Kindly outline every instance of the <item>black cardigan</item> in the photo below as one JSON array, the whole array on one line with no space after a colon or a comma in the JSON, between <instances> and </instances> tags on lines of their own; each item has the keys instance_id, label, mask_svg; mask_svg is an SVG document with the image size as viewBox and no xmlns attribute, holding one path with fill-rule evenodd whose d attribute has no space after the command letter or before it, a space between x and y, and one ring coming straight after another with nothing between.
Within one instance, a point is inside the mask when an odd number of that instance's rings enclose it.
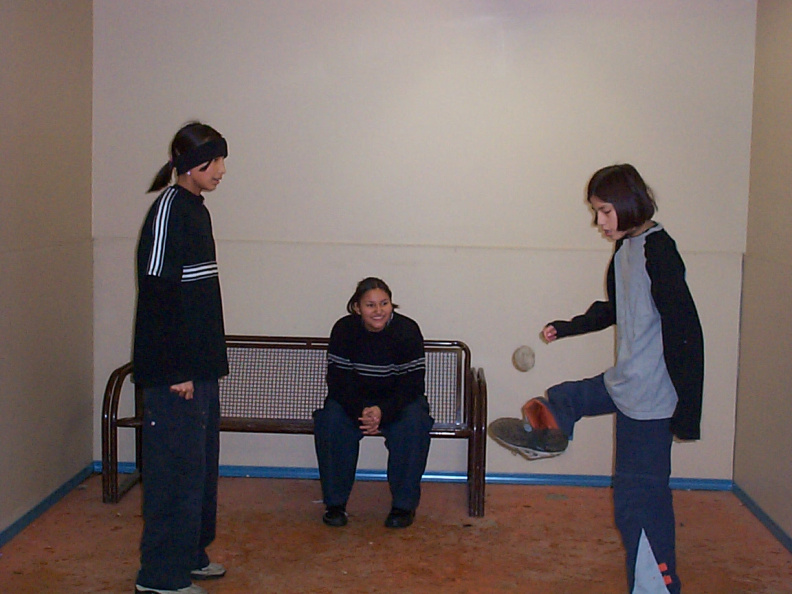
<instances>
[{"instance_id":1,"label":"black cardigan","mask_svg":"<svg viewBox=\"0 0 792 594\"><path fill-rule=\"evenodd\" d=\"M695 304L685 279L685 267L674 241L663 228L647 236L645 245L646 267L651 283L652 296L661 318L664 356L667 369L678 396L677 406L671 420L671 432L680 439L691 440L700 438L704 368L703 333ZM556 328L558 339L604 329L616 323L616 311L614 257L623 243L620 239L616 244L607 272L607 287L608 301L598 301L593 303L584 314L575 317L569 321L555 321L550 323Z\"/></svg>"}]
</instances>

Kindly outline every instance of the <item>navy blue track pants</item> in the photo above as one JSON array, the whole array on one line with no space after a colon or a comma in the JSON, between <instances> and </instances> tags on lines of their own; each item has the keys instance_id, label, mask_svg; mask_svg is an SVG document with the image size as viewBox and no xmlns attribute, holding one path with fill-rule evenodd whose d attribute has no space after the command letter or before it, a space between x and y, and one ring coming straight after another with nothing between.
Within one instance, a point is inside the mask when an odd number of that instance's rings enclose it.
<instances>
[{"instance_id":1,"label":"navy blue track pants","mask_svg":"<svg viewBox=\"0 0 792 594\"><path fill-rule=\"evenodd\" d=\"M616 413L615 473L613 480L615 523L620 532L625 549L629 593L679 593L681 587L676 571L675 538L675 519L670 486L672 435L670 431L670 419L648 420L631 419L619 411L607 391L602 373L592 378L564 383L551 387L547 392L550 407L563 431L571 437L575 423L582 417Z\"/></svg>"},{"instance_id":2,"label":"navy blue track pants","mask_svg":"<svg viewBox=\"0 0 792 594\"><path fill-rule=\"evenodd\" d=\"M187 400L171 392L168 386L144 389L143 457L143 511L144 527L141 543L141 566L137 580L137 584L159 589L178 589L190 586L190 570L206 566L210 561L204 549L215 539L216 526L219 449L219 389L216 381L194 382L194 398Z\"/></svg>"},{"instance_id":3,"label":"navy blue track pants","mask_svg":"<svg viewBox=\"0 0 792 594\"><path fill-rule=\"evenodd\" d=\"M434 422L429 413L429 407L425 397L421 397L404 408L396 419L388 423L381 425L380 429L389 452L387 474L392 497L392 506L408 510L415 510L419 504L421 478L425 470L430 444L430 431ZM359 427L359 422L348 415L340 404L331 399L326 399L324 408L314 411L314 437L324 502L327 506L346 505L354 483L359 453L359 442L364 436Z\"/></svg>"}]
</instances>

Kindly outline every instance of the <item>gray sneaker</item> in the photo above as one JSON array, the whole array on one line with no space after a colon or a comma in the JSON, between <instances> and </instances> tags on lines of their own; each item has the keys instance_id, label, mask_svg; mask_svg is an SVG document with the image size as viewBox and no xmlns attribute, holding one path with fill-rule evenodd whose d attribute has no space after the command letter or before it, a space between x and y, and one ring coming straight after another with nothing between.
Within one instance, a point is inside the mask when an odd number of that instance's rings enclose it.
<instances>
[{"instance_id":1,"label":"gray sneaker","mask_svg":"<svg viewBox=\"0 0 792 594\"><path fill-rule=\"evenodd\" d=\"M209 594L206 590L198 585L192 584L186 587L174 590L152 588L136 584L135 591L141 593L166 594Z\"/></svg>"},{"instance_id":2,"label":"gray sneaker","mask_svg":"<svg viewBox=\"0 0 792 594\"><path fill-rule=\"evenodd\" d=\"M516 418L498 418L490 424L488 430L489 434L497 443L530 460L557 456L564 452L568 445L568 439L560 429L551 428L527 430L525 420Z\"/></svg>"},{"instance_id":3,"label":"gray sneaker","mask_svg":"<svg viewBox=\"0 0 792 594\"><path fill-rule=\"evenodd\" d=\"M198 580L216 579L224 576L226 572L226 568L222 565L218 563L211 562L206 566L199 569L195 569L191 571L191 578Z\"/></svg>"}]
</instances>

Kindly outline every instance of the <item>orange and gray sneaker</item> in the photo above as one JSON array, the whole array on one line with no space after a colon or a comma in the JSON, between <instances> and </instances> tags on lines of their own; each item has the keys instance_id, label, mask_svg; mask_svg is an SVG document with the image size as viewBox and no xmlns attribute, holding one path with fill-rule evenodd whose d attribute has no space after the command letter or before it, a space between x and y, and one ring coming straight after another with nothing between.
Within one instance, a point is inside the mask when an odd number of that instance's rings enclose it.
<instances>
[{"instance_id":1,"label":"orange and gray sneaker","mask_svg":"<svg viewBox=\"0 0 792 594\"><path fill-rule=\"evenodd\" d=\"M522 408L523 419L509 418L498 418L489 425L489 433L492 438L501 445L530 460L557 456L565 451L568 445L568 438L560 428L545 398L535 398L528 401Z\"/></svg>"}]
</instances>

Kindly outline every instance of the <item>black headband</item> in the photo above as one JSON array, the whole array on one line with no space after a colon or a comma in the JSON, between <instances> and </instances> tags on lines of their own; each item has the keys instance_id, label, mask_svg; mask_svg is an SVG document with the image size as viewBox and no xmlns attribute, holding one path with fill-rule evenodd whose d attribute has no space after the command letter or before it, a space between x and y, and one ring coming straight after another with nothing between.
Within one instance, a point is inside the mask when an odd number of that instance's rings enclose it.
<instances>
[{"instance_id":1,"label":"black headband","mask_svg":"<svg viewBox=\"0 0 792 594\"><path fill-rule=\"evenodd\" d=\"M199 165L209 162L218 157L228 157L227 141L222 137L218 139L209 141L191 149L177 157L173 164L177 172L180 175Z\"/></svg>"}]
</instances>

